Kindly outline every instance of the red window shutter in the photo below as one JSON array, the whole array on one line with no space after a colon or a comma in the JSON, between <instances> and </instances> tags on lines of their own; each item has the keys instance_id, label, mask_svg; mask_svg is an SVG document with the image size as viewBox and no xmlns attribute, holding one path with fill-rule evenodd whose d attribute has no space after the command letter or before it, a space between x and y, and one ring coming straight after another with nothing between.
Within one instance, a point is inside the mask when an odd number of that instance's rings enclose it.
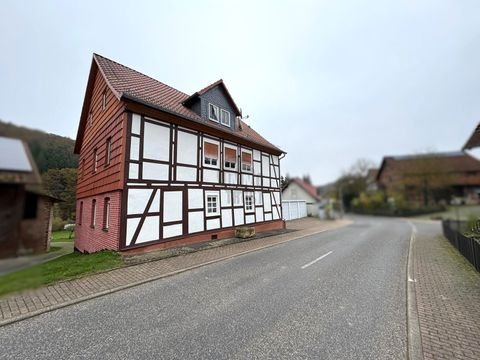
<instances>
[{"instance_id":1,"label":"red window shutter","mask_svg":"<svg viewBox=\"0 0 480 360\"><path fill-rule=\"evenodd\" d=\"M236 150L234 149L229 148L225 148L225 161L228 162L236 163Z\"/></svg>"},{"instance_id":2,"label":"red window shutter","mask_svg":"<svg viewBox=\"0 0 480 360\"><path fill-rule=\"evenodd\" d=\"M251 153L243 152L242 153L242 157L241 155L242 160L242 164L251 164L252 160L252 155Z\"/></svg>"},{"instance_id":3,"label":"red window shutter","mask_svg":"<svg viewBox=\"0 0 480 360\"><path fill-rule=\"evenodd\" d=\"M206 142L204 144L204 152L205 156L209 156L208 157L217 159L218 157L218 145L212 143Z\"/></svg>"}]
</instances>

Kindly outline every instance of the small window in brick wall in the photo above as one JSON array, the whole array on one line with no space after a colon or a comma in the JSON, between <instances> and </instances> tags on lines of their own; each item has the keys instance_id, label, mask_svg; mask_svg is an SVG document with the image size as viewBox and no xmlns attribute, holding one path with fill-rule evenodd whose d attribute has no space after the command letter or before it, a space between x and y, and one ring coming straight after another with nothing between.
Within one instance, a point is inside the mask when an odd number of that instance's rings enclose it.
<instances>
[{"instance_id":1,"label":"small window in brick wall","mask_svg":"<svg viewBox=\"0 0 480 360\"><path fill-rule=\"evenodd\" d=\"M35 219L37 216L38 199L38 195L31 193L27 192L25 195L24 210L23 219Z\"/></svg>"},{"instance_id":2,"label":"small window in brick wall","mask_svg":"<svg viewBox=\"0 0 480 360\"><path fill-rule=\"evenodd\" d=\"M110 165L111 157L111 137L109 137L106 141L106 145L105 162L105 166L106 166Z\"/></svg>"},{"instance_id":3,"label":"small window in brick wall","mask_svg":"<svg viewBox=\"0 0 480 360\"><path fill-rule=\"evenodd\" d=\"M96 200L94 199L92 200L91 217L91 226L92 228L95 227L96 223Z\"/></svg>"},{"instance_id":4,"label":"small window in brick wall","mask_svg":"<svg viewBox=\"0 0 480 360\"><path fill-rule=\"evenodd\" d=\"M78 225L82 225L83 211L83 201L81 201L80 204L79 208Z\"/></svg>"},{"instance_id":5,"label":"small window in brick wall","mask_svg":"<svg viewBox=\"0 0 480 360\"><path fill-rule=\"evenodd\" d=\"M110 198L108 197L104 199L104 215L103 230L108 230L109 228L110 210Z\"/></svg>"}]
</instances>

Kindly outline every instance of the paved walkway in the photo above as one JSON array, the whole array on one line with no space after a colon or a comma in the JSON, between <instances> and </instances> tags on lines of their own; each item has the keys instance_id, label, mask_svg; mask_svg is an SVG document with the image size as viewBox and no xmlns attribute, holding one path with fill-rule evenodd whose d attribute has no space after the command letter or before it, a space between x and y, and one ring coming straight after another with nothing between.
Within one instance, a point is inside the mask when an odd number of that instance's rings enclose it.
<instances>
[{"instance_id":1,"label":"paved walkway","mask_svg":"<svg viewBox=\"0 0 480 360\"><path fill-rule=\"evenodd\" d=\"M414 243L414 269L416 281L415 286L423 351L425 359L480 359L480 275L466 259L442 236L439 223L431 224L414 222L420 233Z\"/></svg>"},{"instance_id":2,"label":"paved walkway","mask_svg":"<svg viewBox=\"0 0 480 360\"><path fill-rule=\"evenodd\" d=\"M189 254L117 269L102 273L82 278L57 283L53 285L0 298L0 326L58 308L106 294L174 274L224 259L296 239L320 232L344 226L351 223L347 220L327 221L321 221L309 218L288 222L287 227L298 231L210 249Z\"/></svg>"},{"instance_id":3,"label":"paved walkway","mask_svg":"<svg viewBox=\"0 0 480 360\"><path fill-rule=\"evenodd\" d=\"M73 252L73 242L71 241L69 242L55 242L51 243L51 247L61 247L61 249L47 253L31 255L5 259L0 260L0 276L3 275L26 268L52 260L59 257Z\"/></svg>"}]
</instances>

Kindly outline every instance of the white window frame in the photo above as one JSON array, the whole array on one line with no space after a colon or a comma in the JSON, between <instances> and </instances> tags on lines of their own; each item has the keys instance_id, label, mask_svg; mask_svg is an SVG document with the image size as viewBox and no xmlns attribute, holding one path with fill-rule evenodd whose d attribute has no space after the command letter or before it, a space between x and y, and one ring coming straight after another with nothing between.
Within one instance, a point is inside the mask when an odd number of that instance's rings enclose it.
<instances>
[{"instance_id":1,"label":"white window frame","mask_svg":"<svg viewBox=\"0 0 480 360\"><path fill-rule=\"evenodd\" d=\"M108 230L109 229L110 221L110 205L111 199L109 198L105 198L104 201L104 207L105 205L104 214L105 218L104 219L104 230Z\"/></svg>"},{"instance_id":2,"label":"white window frame","mask_svg":"<svg viewBox=\"0 0 480 360\"><path fill-rule=\"evenodd\" d=\"M253 192L245 192L244 195L245 212L248 213L254 212L255 207L255 203L254 196ZM250 201L246 201L249 199L250 199Z\"/></svg>"},{"instance_id":3,"label":"white window frame","mask_svg":"<svg viewBox=\"0 0 480 360\"><path fill-rule=\"evenodd\" d=\"M209 115L209 119L216 122L220 122L220 108L217 106L213 104L209 103L209 107L208 109ZM217 110L217 119L212 118L212 107Z\"/></svg>"},{"instance_id":4,"label":"white window frame","mask_svg":"<svg viewBox=\"0 0 480 360\"><path fill-rule=\"evenodd\" d=\"M225 126L229 127L231 126L230 113L229 111L222 109L220 109L220 123ZM223 119L223 115L226 114L228 119L228 122L224 122Z\"/></svg>"},{"instance_id":5,"label":"white window frame","mask_svg":"<svg viewBox=\"0 0 480 360\"><path fill-rule=\"evenodd\" d=\"M224 164L224 169L232 170L236 170L237 167L236 167L238 160L238 148L236 147L225 144L224 145ZM227 148L231 149L235 151L235 162L233 167L227 166L227 162L225 159L225 149ZM229 163L230 165L230 162Z\"/></svg>"},{"instance_id":6,"label":"white window frame","mask_svg":"<svg viewBox=\"0 0 480 360\"><path fill-rule=\"evenodd\" d=\"M241 171L249 174L253 173L253 155L251 151L249 150L241 149L240 154ZM245 153L247 153L251 155L250 169L245 169L244 166L243 162L243 158L242 154Z\"/></svg>"},{"instance_id":7,"label":"white window frame","mask_svg":"<svg viewBox=\"0 0 480 360\"><path fill-rule=\"evenodd\" d=\"M203 166L206 167L214 168L218 168L221 166L219 165L220 159L220 145L218 141L212 140L208 138L207 138L203 140L203 150L202 148L203 156ZM205 144L206 142L217 145L217 157L216 159L212 159L208 157L205 156ZM211 164L212 160L216 160L216 164Z\"/></svg>"},{"instance_id":8,"label":"white window frame","mask_svg":"<svg viewBox=\"0 0 480 360\"><path fill-rule=\"evenodd\" d=\"M220 205L221 207L220 201L220 197L218 192L205 192L205 211L206 217L220 216ZM209 199L215 199L215 211L211 212L209 212Z\"/></svg>"}]
</instances>

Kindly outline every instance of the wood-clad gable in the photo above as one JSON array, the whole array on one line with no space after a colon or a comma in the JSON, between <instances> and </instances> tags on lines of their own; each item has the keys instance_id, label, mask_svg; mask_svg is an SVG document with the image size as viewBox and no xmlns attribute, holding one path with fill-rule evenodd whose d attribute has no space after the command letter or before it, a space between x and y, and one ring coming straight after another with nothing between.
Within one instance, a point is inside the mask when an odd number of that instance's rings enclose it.
<instances>
[{"instance_id":1,"label":"wood-clad gable","mask_svg":"<svg viewBox=\"0 0 480 360\"><path fill-rule=\"evenodd\" d=\"M84 100L89 103L86 121L82 134L77 188L77 198L82 198L109 191L119 190L123 189L124 157L126 116L123 103L111 91L101 73L97 70L91 93L91 98ZM107 140L110 141L110 160L107 165Z\"/></svg>"}]
</instances>

